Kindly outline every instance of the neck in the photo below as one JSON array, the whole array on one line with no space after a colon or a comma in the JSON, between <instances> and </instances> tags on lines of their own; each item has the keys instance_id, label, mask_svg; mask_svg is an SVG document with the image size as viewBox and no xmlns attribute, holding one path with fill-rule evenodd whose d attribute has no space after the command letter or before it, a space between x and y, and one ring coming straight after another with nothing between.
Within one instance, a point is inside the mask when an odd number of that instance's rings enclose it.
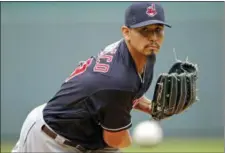
<instances>
[{"instance_id":1,"label":"neck","mask_svg":"<svg viewBox=\"0 0 225 153\"><path fill-rule=\"evenodd\" d=\"M147 57L139 52L130 45L129 42L126 41L127 46L130 53L135 63L137 72L140 74L143 73L144 68L147 60Z\"/></svg>"}]
</instances>

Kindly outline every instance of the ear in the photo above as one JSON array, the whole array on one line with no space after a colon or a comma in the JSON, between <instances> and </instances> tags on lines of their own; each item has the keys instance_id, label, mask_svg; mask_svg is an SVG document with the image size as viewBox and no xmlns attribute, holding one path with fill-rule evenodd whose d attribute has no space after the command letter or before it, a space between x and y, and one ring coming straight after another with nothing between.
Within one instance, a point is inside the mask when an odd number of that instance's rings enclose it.
<instances>
[{"instance_id":1,"label":"ear","mask_svg":"<svg viewBox=\"0 0 225 153\"><path fill-rule=\"evenodd\" d=\"M128 27L126 26L122 26L121 29L122 34L125 40L129 41L130 39L130 31Z\"/></svg>"}]
</instances>

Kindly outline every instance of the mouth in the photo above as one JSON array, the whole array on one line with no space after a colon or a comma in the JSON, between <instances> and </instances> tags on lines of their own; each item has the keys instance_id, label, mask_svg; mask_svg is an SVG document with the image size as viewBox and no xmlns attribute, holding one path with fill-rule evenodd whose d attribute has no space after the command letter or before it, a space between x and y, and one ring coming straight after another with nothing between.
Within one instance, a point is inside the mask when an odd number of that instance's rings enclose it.
<instances>
[{"instance_id":1,"label":"mouth","mask_svg":"<svg viewBox=\"0 0 225 153\"><path fill-rule=\"evenodd\" d=\"M153 50L158 50L160 48L157 46L151 45L147 45L146 48Z\"/></svg>"}]
</instances>

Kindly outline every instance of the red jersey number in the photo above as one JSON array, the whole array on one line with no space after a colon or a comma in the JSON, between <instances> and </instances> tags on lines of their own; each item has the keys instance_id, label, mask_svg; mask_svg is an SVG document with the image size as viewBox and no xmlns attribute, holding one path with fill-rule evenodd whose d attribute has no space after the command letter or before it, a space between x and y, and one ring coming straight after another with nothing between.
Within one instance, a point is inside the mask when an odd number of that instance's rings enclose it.
<instances>
[{"instance_id":1,"label":"red jersey number","mask_svg":"<svg viewBox=\"0 0 225 153\"><path fill-rule=\"evenodd\" d=\"M94 72L98 72L107 73L108 72L110 67L109 64L107 64L100 63L100 59L106 59L106 62L108 63L112 62L113 56L111 55L100 55L102 56L98 57L98 59L95 66L94 66L93 70Z\"/></svg>"},{"instance_id":2,"label":"red jersey number","mask_svg":"<svg viewBox=\"0 0 225 153\"><path fill-rule=\"evenodd\" d=\"M96 62L96 63L93 69L94 72L98 72L107 73L109 71L110 65L108 64L104 64L100 62L100 59L105 59L107 63L108 63L112 62L113 58L113 55L108 55L104 54L100 56ZM76 68L72 73L65 81L66 82L75 77L76 76L77 76L83 73L87 70L88 66L90 66L93 60L93 58L89 58L88 60L83 63L82 64L82 65ZM110 53L112 54L116 53L114 52L116 51L112 52Z\"/></svg>"}]
</instances>

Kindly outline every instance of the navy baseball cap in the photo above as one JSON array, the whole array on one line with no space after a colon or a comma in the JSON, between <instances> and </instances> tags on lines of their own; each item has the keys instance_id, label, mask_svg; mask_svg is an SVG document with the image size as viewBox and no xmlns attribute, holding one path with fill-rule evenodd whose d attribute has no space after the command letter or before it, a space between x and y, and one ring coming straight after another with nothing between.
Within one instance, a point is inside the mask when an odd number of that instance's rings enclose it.
<instances>
[{"instance_id":1,"label":"navy baseball cap","mask_svg":"<svg viewBox=\"0 0 225 153\"><path fill-rule=\"evenodd\" d=\"M170 27L172 26L165 22L165 16L163 7L160 4L151 2L137 2L132 4L126 9L125 16L125 25L128 27L132 28L136 28L145 26L153 24L162 24L168 27Z\"/></svg>"}]
</instances>

